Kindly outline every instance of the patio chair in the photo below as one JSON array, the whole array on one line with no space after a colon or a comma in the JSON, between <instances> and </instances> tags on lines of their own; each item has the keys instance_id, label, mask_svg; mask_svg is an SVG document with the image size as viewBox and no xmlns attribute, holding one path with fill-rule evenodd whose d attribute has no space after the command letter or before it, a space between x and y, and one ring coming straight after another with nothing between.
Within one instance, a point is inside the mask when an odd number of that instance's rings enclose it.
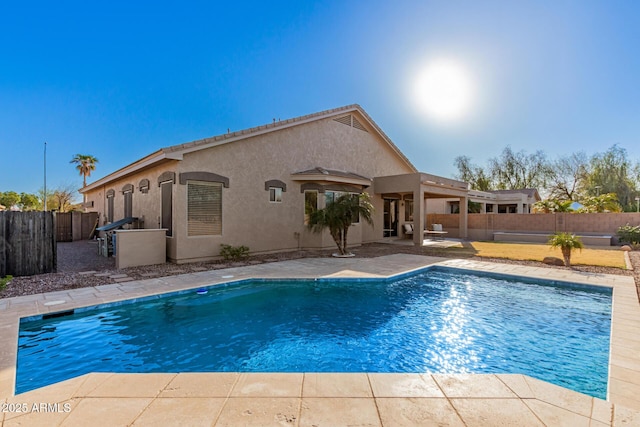
<instances>
[{"instance_id":1,"label":"patio chair","mask_svg":"<svg viewBox=\"0 0 640 427\"><path fill-rule=\"evenodd\" d=\"M428 236L434 240L444 240L444 235L448 233L447 231L443 231L443 229L442 224L432 224L432 230L425 230L425 235Z\"/></svg>"},{"instance_id":2,"label":"patio chair","mask_svg":"<svg viewBox=\"0 0 640 427\"><path fill-rule=\"evenodd\" d=\"M404 224L403 225L404 231L404 235L408 237L410 237L412 236L414 231L413 228L413 224L411 223L406 223Z\"/></svg>"}]
</instances>

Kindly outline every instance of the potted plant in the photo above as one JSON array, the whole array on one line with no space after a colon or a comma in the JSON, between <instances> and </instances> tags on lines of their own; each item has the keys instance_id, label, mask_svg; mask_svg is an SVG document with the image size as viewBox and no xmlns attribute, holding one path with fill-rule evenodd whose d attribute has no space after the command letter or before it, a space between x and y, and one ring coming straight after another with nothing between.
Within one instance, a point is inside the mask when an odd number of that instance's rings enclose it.
<instances>
[{"instance_id":1,"label":"potted plant","mask_svg":"<svg viewBox=\"0 0 640 427\"><path fill-rule=\"evenodd\" d=\"M573 234L565 232L558 232L551 236L548 241L552 248L560 248L564 259L565 266L570 267L571 265L571 254L574 249L582 249L584 245L579 237Z\"/></svg>"},{"instance_id":2,"label":"potted plant","mask_svg":"<svg viewBox=\"0 0 640 427\"><path fill-rule=\"evenodd\" d=\"M340 196L324 208L311 212L309 216L308 227L314 232L321 232L327 227L338 248L338 253L333 255L342 257L354 255L348 252L347 247L347 239L350 226L359 219L365 221L369 224L373 224L372 216L374 209L369 196L366 192L359 195L349 194L344 194Z\"/></svg>"}]
</instances>

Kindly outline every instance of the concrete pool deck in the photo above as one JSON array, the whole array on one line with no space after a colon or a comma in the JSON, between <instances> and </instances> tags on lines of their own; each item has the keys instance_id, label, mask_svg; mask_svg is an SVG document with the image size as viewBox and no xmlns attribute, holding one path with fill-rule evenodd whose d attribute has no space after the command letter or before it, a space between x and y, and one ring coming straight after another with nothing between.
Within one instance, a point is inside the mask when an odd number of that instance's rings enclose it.
<instances>
[{"instance_id":1,"label":"concrete pool deck","mask_svg":"<svg viewBox=\"0 0 640 427\"><path fill-rule=\"evenodd\" d=\"M415 255L398 254L366 259L304 259L202 272L0 300L0 426L171 425L201 425L205 426L268 425L303 426L372 425L395 426L434 425L474 426L499 425L573 426L640 425L640 308L633 277L574 272L568 270L462 260L453 260ZM608 396L604 401L519 374L473 375L420 374L214 373L114 374L93 373L14 396L19 318L249 278L385 277L435 264L462 269L613 287L613 303Z\"/></svg>"}]
</instances>

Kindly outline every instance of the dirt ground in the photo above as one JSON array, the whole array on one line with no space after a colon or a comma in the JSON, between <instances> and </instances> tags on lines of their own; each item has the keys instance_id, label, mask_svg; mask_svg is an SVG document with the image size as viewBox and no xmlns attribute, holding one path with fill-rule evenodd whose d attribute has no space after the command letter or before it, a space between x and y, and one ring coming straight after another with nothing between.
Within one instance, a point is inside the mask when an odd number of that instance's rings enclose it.
<instances>
[{"instance_id":1,"label":"dirt ground","mask_svg":"<svg viewBox=\"0 0 640 427\"><path fill-rule=\"evenodd\" d=\"M93 241L77 241L73 242L58 243L57 263L59 268L56 273L14 278L0 294L0 298L10 297L107 284L115 281L107 275L94 275L102 273L126 274L134 280L147 279L153 276L160 277L216 269L311 257L330 257L334 250L318 251L298 251L252 256L243 262L229 263L223 261L201 262L179 265L170 263L151 266L125 268L120 270L115 268L115 259L101 256L97 253L97 243ZM461 250L454 251L443 248L405 246L380 243L370 243L352 249L357 257L374 257L397 253L419 254L449 258L471 258L481 260L563 269L567 267L558 267L530 261L513 261L501 259L488 259L475 256L473 252ZM640 290L640 252L634 251L629 254L634 270L630 271L613 268L586 266L573 266L574 270L600 273L634 275L636 285Z\"/></svg>"}]
</instances>

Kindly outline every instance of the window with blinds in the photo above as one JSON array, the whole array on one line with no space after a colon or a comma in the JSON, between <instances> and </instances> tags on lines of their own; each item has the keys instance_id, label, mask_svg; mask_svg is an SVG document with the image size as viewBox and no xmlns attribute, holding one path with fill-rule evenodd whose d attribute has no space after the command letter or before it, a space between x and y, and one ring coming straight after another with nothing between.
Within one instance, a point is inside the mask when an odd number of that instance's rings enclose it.
<instances>
[{"instance_id":1,"label":"window with blinds","mask_svg":"<svg viewBox=\"0 0 640 427\"><path fill-rule=\"evenodd\" d=\"M187 228L188 236L222 235L222 183L214 182L187 181Z\"/></svg>"}]
</instances>

